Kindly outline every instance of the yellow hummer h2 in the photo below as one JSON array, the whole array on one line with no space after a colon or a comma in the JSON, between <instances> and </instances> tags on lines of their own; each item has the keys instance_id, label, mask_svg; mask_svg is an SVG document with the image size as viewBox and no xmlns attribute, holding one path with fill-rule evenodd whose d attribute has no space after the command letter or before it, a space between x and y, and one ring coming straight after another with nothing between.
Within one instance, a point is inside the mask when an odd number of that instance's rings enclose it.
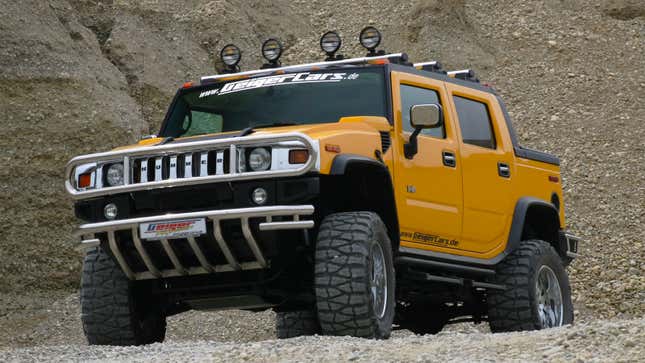
<instances>
[{"instance_id":1,"label":"yellow hummer h2","mask_svg":"<svg viewBox=\"0 0 645 363\"><path fill-rule=\"evenodd\" d=\"M520 146L501 98L490 88L479 83L471 71L444 72L437 62L411 64L405 54L387 54L378 50L380 32L368 26L358 38L369 51L366 57L346 59L336 54L341 42L336 32L325 33L320 43L328 58L324 62L292 66L280 66L281 43L272 38L262 45L267 64L260 70L241 72L237 66L242 53L232 44L220 52L227 71L181 88L172 102L158 135L113 151L77 157L68 163L66 188L74 199L76 215L85 222L76 233L87 248L81 284L82 322L90 344L130 345L163 341L167 316L193 309L274 309L277 314L277 335L281 338L310 334L343 335L387 339L393 326L419 333L436 333L446 324L465 320L488 321L493 332L539 329L573 323L570 284L564 267L577 255L578 238L566 232L558 158Z\"/></svg>"}]
</instances>

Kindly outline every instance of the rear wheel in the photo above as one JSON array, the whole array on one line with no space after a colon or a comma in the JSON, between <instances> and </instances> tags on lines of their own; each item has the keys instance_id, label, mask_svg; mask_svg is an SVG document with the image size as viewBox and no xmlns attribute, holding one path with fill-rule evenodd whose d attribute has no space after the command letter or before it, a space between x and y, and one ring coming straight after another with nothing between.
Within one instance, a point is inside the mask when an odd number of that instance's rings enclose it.
<instances>
[{"instance_id":1,"label":"rear wheel","mask_svg":"<svg viewBox=\"0 0 645 363\"><path fill-rule=\"evenodd\" d=\"M118 265L114 263L110 256L99 247L88 251L84 259L80 293L81 303L81 318L85 334L89 344L94 345L139 345L161 342L165 339L166 323L165 316L157 304L150 297L140 291L135 291L130 280L125 276Z\"/></svg>"},{"instance_id":2,"label":"rear wheel","mask_svg":"<svg viewBox=\"0 0 645 363\"><path fill-rule=\"evenodd\" d=\"M385 225L377 214L372 212L349 212L329 215L322 222L318 235L315 264L315 287L318 315L322 333L328 335L347 335L368 338L386 339L390 336L394 314L395 300L395 280L391 245Z\"/></svg>"},{"instance_id":3,"label":"rear wheel","mask_svg":"<svg viewBox=\"0 0 645 363\"><path fill-rule=\"evenodd\" d=\"M506 290L502 291L495 290L490 292L487 298L489 312L488 314L490 327L493 332L500 332L544 329L573 323L573 310L569 280L561 258L551 245L544 241L536 240L523 241L518 249L508 256L497 268L496 282L506 286Z\"/></svg>"},{"instance_id":4,"label":"rear wheel","mask_svg":"<svg viewBox=\"0 0 645 363\"><path fill-rule=\"evenodd\" d=\"M283 339L295 337L312 335L320 333L320 328L316 312L312 310L299 310L301 311L281 312L276 312L276 334L278 339Z\"/></svg>"}]
</instances>

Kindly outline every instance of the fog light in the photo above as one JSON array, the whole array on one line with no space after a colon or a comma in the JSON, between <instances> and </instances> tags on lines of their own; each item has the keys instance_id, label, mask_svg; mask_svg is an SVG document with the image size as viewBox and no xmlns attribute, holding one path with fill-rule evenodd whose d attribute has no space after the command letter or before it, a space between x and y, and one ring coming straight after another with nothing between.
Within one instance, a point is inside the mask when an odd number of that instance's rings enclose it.
<instances>
[{"instance_id":1,"label":"fog light","mask_svg":"<svg viewBox=\"0 0 645 363\"><path fill-rule=\"evenodd\" d=\"M268 195L267 191L265 189L261 188L257 188L253 191L252 196L253 202L257 204L258 205L262 205L266 202Z\"/></svg>"},{"instance_id":2,"label":"fog light","mask_svg":"<svg viewBox=\"0 0 645 363\"><path fill-rule=\"evenodd\" d=\"M336 32L331 31L324 33L320 40L320 44L321 48L327 55L327 60L334 60L334 54L338 51L341 46L342 42L340 36Z\"/></svg>"},{"instance_id":3,"label":"fog light","mask_svg":"<svg viewBox=\"0 0 645 363\"><path fill-rule=\"evenodd\" d=\"M104 207L104 214L105 218L109 220L113 220L117 217L118 213L118 209L116 205L112 203L108 204Z\"/></svg>"},{"instance_id":4,"label":"fog light","mask_svg":"<svg viewBox=\"0 0 645 363\"><path fill-rule=\"evenodd\" d=\"M380 44L381 40L381 35L379 31L375 28L370 25L362 30L359 36L360 43L372 54L376 54L375 49Z\"/></svg>"},{"instance_id":5,"label":"fog light","mask_svg":"<svg viewBox=\"0 0 645 363\"><path fill-rule=\"evenodd\" d=\"M265 41L262 46L262 53L265 59L272 64L278 64L278 61L283 51L281 43L276 39L271 38Z\"/></svg>"}]
</instances>

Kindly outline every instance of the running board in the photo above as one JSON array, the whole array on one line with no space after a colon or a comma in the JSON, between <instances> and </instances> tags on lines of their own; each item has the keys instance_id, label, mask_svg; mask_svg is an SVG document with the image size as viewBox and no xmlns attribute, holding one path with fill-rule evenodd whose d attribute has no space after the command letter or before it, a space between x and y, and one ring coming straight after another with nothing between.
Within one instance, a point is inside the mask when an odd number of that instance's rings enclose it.
<instances>
[{"instance_id":1,"label":"running board","mask_svg":"<svg viewBox=\"0 0 645 363\"><path fill-rule=\"evenodd\" d=\"M456 277L451 277L434 275L424 272L414 270L409 272L407 273L419 279L427 281L437 282L457 285L461 286L465 286L469 285L475 288L481 288L499 290L506 290L506 286L492 283L476 281L474 280Z\"/></svg>"},{"instance_id":2,"label":"running board","mask_svg":"<svg viewBox=\"0 0 645 363\"><path fill-rule=\"evenodd\" d=\"M429 269L467 273L479 275L490 276L495 275L495 271L492 269L483 268L437 261L432 260L406 256L400 256L396 258L396 265L409 265L421 267Z\"/></svg>"}]
</instances>

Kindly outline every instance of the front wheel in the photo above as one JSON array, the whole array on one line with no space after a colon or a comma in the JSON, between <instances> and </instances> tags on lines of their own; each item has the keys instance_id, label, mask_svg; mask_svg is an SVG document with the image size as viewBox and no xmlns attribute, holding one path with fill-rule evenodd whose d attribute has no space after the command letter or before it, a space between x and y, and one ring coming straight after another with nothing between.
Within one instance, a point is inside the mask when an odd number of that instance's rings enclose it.
<instances>
[{"instance_id":1,"label":"front wheel","mask_svg":"<svg viewBox=\"0 0 645 363\"><path fill-rule=\"evenodd\" d=\"M328 335L348 335L358 337L384 339L390 337L395 307L395 274L393 263L391 243L385 225L377 214L372 212L349 212L329 215L322 222L318 235L315 260L315 289L317 300L317 310L322 333Z\"/></svg>"},{"instance_id":2,"label":"front wheel","mask_svg":"<svg viewBox=\"0 0 645 363\"><path fill-rule=\"evenodd\" d=\"M536 240L525 241L497 267L496 282L506 286L506 291L491 291L487 297L489 324L492 332L502 332L526 330L536 330L555 327L573 323L573 310L569 280L561 258L551 245L544 241Z\"/></svg>"},{"instance_id":3,"label":"front wheel","mask_svg":"<svg viewBox=\"0 0 645 363\"><path fill-rule=\"evenodd\" d=\"M152 297L134 289L132 285L120 268L102 248L98 247L87 252L84 260L81 286L80 290L81 318L85 335L90 345L118 345L122 346L150 344L157 342L163 342L166 330L166 317Z\"/></svg>"}]
</instances>

